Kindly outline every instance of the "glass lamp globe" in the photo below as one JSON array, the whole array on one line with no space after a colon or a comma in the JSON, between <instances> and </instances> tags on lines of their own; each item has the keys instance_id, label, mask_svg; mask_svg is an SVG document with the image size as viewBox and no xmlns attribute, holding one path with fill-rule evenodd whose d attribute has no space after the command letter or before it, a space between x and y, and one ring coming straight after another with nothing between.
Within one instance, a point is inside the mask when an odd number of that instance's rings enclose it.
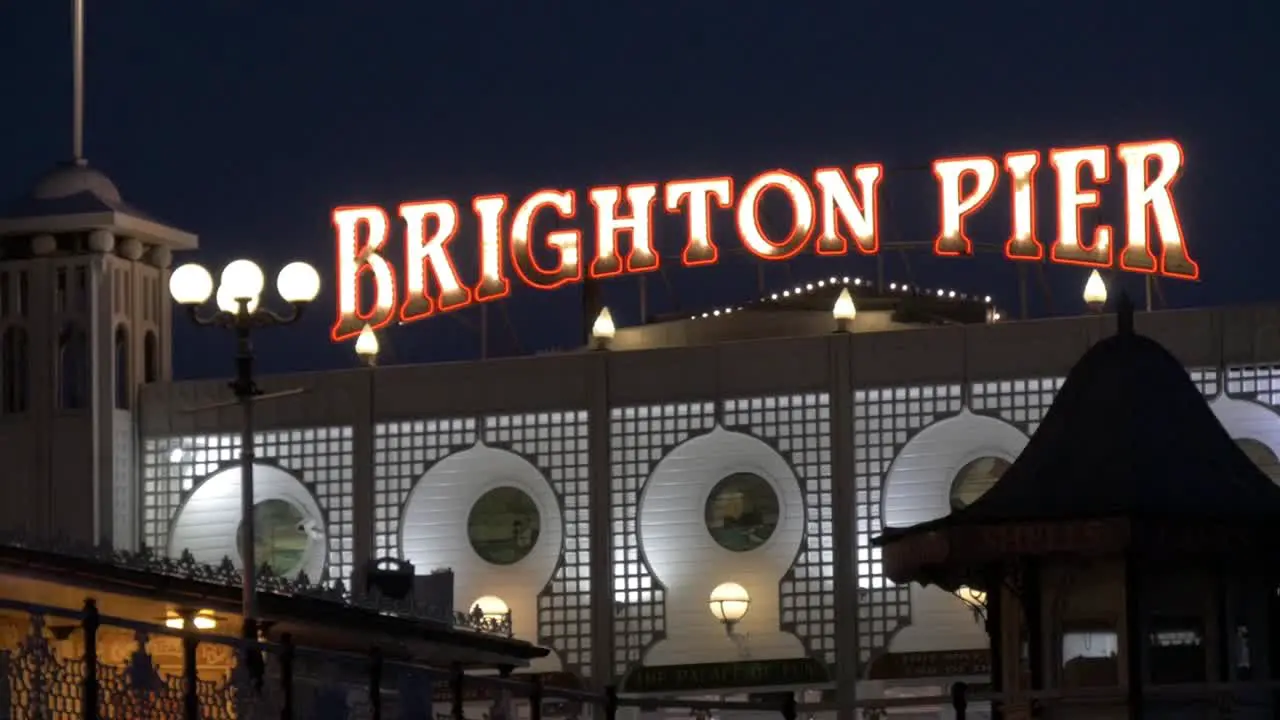
<instances>
[{"instance_id":1,"label":"glass lamp globe","mask_svg":"<svg viewBox=\"0 0 1280 720\"><path fill-rule=\"evenodd\" d=\"M296 304L308 303L314 300L319 293L320 285L320 277L315 268L308 263L299 261L295 261L286 265L277 275L277 290L281 297L288 302Z\"/></svg>"},{"instance_id":2,"label":"glass lamp globe","mask_svg":"<svg viewBox=\"0 0 1280 720\"><path fill-rule=\"evenodd\" d=\"M265 285L265 278L262 270L255 262L245 259L238 259L231 262L223 269L220 280L219 294L226 292L233 299L243 299L256 298L261 295Z\"/></svg>"},{"instance_id":3,"label":"glass lamp globe","mask_svg":"<svg viewBox=\"0 0 1280 720\"><path fill-rule=\"evenodd\" d=\"M240 308L237 296L229 289L228 285L224 282L219 286L216 296L216 302L217 306L221 311L234 314L238 313ZM259 304L259 297L255 295L248 299L247 308L247 312L252 313L256 310Z\"/></svg>"},{"instance_id":4,"label":"glass lamp globe","mask_svg":"<svg viewBox=\"0 0 1280 720\"><path fill-rule=\"evenodd\" d=\"M856 306L850 292L846 286L839 294L832 308L832 314L835 320L846 323L852 323L856 316Z\"/></svg>"},{"instance_id":5,"label":"glass lamp globe","mask_svg":"<svg viewBox=\"0 0 1280 720\"><path fill-rule=\"evenodd\" d=\"M481 614L484 618L498 621L506 617L510 611L508 604L499 597L491 595L487 595L476 599L472 604L472 608L478 608Z\"/></svg>"},{"instance_id":6,"label":"glass lamp globe","mask_svg":"<svg viewBox=\"0 0 1280 720\"><path fill-rule=\"evenodd\" d=\"M749 608L751 600L748 591L738 583L726 582L715 587L710 594L708 601L709 610L718 621L728 624L737 623L745 616Z\"/></svg>"},{"instance_id":7,"label":"glass lamp globe","mask_svg":"<svg viewBox=\"0 0 1280 720\"><path fill-rule=\"evenodd\" d=\"M610 311L607 307L603 307L594 322L592 328L592 336L597 340L611 340L615 337L616 331L616 327Z\"/></svg>"},{"instance_id":8,"label":"glass lamp globe","mask_svg":"<svg viewBox=\"0 0 1280 720\"><path fill-rule=\"evenodd\" d=\"M365 324L358 337L355 344L355 350L358 355L367 358L376 356L379 352L379 342L375 332L369 324Z\"/></svg>"},{"instance_id":9,"label":"glass lamp globe","mask_svg":"<svg viewBox=\"0 0 1280 720\"><path fill-rule=\"evenodd\" d=\"M1104 307L1107 301L1108 293L1106 284L1099 272L1095 269L1089 275L1083 291L1083 298L1087 306L1093 309L1100 309Z\"/></svg>"},{"instance_id":10,"label":"glass lamp globe","mask_svg":"<svg viewBox=\"0 0 1280 720\"><path fill-rule=\"evenodd\" d=\"M182 265L174 270L170 276L169 285L170 293L175 302L184 305L198 305L206 302L213 293L213 280L208 270L198 264L191 263Z\"/></svg>"}]
</instances>

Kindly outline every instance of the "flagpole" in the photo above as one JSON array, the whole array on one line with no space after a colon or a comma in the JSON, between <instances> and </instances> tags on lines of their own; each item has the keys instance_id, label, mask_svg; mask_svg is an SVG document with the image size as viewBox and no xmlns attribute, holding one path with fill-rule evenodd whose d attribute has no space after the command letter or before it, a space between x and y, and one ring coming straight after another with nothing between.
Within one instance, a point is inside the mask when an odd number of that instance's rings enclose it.
<instances>
[{"instance_id":1,"label":"flagpole","mask_svg":"<svg viewBox=\"0 0 1280 720\"><path fill-rule=\"evenodd\" d=\"M78 165L84 165L83 143L84 125L84 47L85 19L84 0L72 0L73 22L73 126L72 130L73 160Z\"/></svg>"}]
</instances>

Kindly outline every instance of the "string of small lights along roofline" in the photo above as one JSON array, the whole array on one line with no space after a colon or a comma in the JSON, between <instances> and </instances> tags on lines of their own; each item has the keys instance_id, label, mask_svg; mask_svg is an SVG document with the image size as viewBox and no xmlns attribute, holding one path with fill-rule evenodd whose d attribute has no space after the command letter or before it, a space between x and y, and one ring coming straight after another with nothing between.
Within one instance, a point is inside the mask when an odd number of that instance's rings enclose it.
<instances>
[{"instance_id":1,"label":"string of small lights along roofline","mask_svg":"<svg viewBox=\"0 0 1280 720\"><path fill-rule=\"evenodd\" d=\"M794 297L800 297L827 288L835 286L860 287L874 292L874 282L858 277L842 276L830 276L829 278L798 284L791 288L778 291L760 297L756 302L774 302ZM993 299L991 295L979 296L961 292L953 289L935 288L924 288L908 283L889 282L884 295L893 294L931 296L947 300L975 302L982 302L991 308L991 321L999 321L1002 316L995 308ZM688 319L694 320L718 317L743 310L749 303L743 303L724 307L690 315Z\"/></svg>"}]
</instances>

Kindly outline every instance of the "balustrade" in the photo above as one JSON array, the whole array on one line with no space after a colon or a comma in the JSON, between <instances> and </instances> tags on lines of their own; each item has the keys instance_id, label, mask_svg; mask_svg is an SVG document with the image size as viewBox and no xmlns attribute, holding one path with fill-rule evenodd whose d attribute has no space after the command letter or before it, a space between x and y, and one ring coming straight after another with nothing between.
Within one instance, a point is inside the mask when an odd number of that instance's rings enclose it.
<instances>
[{"instance_id":1,"label":"balustrade","mask_svg":"<svg viewBox=\"0 0 1280 720\"><path fill-rule=\"evenodd\" d=\"M834 703L799 704L791 693L773 701L731 702L645 697L620 697L611 687L600 693L553 687L537 676L465 674L460 668L428 667L390 660L379 649L347 653L296 646L287 634L277 642L252 642L188 628L178 629L102 615L91 598L79 611L0 599L0 612L9 622L0 628L0 720L235 720L264 718L322 720L466 720L480 703L484 720L506 720L510 718L584 720L591 717L614 720L622 713L635 720L673 716L753 719L781 715L783 719L836 717L839 709ZM1123 688L1022 693L1016 698L978 692L958 683L947 696L859 699L850 718L882 718L904 711L957 719L990 717L992 707L1004 707L1004 717L1073 717L1102 705L1122 707L1127 696ZM1268 717L1279 682L1150 687L1143 689L1150 703L1197 709L1196 718ZM521 714L513 711L517 704L527 707Z\"/></svg>"}]
</instances>

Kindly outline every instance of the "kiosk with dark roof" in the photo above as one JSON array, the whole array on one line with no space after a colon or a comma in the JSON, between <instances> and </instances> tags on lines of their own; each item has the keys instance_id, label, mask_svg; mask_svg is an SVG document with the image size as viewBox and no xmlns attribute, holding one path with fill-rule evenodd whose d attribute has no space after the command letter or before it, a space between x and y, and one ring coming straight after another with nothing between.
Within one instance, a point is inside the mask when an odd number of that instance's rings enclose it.
<instances>
[{"instance_id":1,"label":"kiosk with dark roof","mask_svg":"<svg viewBox=\"0 0 1280 720\"><path fill-rule=\"evenodd\" d=\"M1120 297L1116 334L1094 345L1073 368L1041 425L999 483L977 501L940 519L905 528L889 528L874 542L883 549L886 574L896 582L920 582L983 599L992 654L992 682L1007 711L1030 705L1021 695L1091 695L1080 716L1158 717L1188 709L1189 699L1172 697L1163 686L1222 683L1231 703L1272 717L1273 695L1247 684L1274 678L1272 655L1280 651L1276 625L1276 553L1280 548L1280 489L1254 465L1223 428L1181 364L1158 343L1135 332L1132 303Z\"/></svg>"}]
</instances>

